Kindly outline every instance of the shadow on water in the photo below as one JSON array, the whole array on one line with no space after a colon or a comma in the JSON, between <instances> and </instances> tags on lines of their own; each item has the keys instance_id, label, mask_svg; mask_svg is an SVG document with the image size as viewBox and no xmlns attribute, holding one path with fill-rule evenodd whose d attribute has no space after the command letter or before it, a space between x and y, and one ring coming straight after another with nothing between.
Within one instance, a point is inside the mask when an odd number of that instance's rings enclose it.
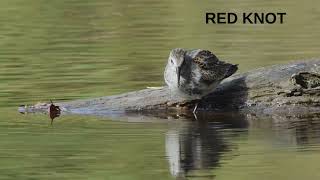
<instances>
[{"instance_id":1,"label":"shadow on water","mask_svg":"<svg viewBox=\"0 0 320 180\"><path fill-rule=\"evenodd\" d=\"M273 143L285 147L294 147L299 151L309 151L320 144L320 114L310 114L307 116L296 116L288 117L270 116L260 117L249 114L231 113L223 113L207 114L201 113L198 117L198 121L192 121L184 122L179 125L173 124L169 129L166 135L166 141L165 145L166 153L171 174L177 179L194 179L192 178L214 179L215 176L212 170L221 167L221 159L225 154L229 154L239 146L235 144L230 140L240 136L247 140L250 129L256 129L251 136L270 138Z\"/></svg>"},{"instance_id":2,"label":"shadow on water","mask_svg":"<svg viewBox=\"0 0 320 180\"><path fill-rule=\"evenodd\" d=\"M231 113L232 114L217 114L209 116L199 116L198 121L194 121L190 123L185 123L181 126L174 125L170 127L166 135L166 152L170 168L171 174L178 179L185 179L189 177L213 178L213 175L208 173L199 175L195 175L191 172L199 170L210 170L219 167L219 162L222 155L232 149L225 139L224 135L221 130L226 129L237 129L246 132L248 124L243 115Z\"/></svg>"},{"instance_id":3,"label":"shadow on water","mask_svg":"<svg viewBox=\"0 0 320 180\"><path fill-rule=\"evenodd\" d=\"M298 144L302 147L311 143L315 143L319 144L320 142L320 113L316 114L302 117L299 118L300 122L294 122L290 123L291 127L290 125L291 130L293 128L295 132L297 145Z\"/></svg>"},{"instance_id":4,"label":"shadow on water","mask_svg":"<svg viewBox=\"0 0 320 180\"><path fill-rule=\"evenodd\" d=\"M293 137L295 141L294 142L300 149L304 149L304 145L316 144L320 144L320 113L312 113L303 115L295 116L283 116L277 115L267 116L263 117L251 114L248 114L246 118L248 122L252 128L267 129L271 129L278 132L279 136L286 137Z\"/></svg>"}]
</instances>

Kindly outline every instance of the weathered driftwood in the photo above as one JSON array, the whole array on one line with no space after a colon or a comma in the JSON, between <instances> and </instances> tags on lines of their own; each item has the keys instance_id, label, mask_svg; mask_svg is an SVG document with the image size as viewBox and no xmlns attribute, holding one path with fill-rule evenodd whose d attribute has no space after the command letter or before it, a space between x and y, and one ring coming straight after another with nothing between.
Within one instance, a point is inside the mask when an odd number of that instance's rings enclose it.
<instances>
[{"instance_id":1,"label":"weathered driftwood","mask_svg":"<svg viewBox=\"0 0 320 180\"><path fill-rule=\"evenodd\" d=\"M301 61L283 65L276 65L257 69L246 73L238 74L224 80L214 92L203 99L200 103L198 112L226 112L235 111L261 113L265 114L282 113L288 114L320 112L320 60L316 59L315 60ZM173 97L167 87L160 89L147 89L123 94L92 99L58 103L63 113L89 114L96 115L112 115L133 113L158 114L165 115L171 113L179 113L189 114L194 106L195 101L187 102L178 97ZM38 104L23 110L28 111L42 111L47 109L48 104Z\"/></svg>"}]
</instances>

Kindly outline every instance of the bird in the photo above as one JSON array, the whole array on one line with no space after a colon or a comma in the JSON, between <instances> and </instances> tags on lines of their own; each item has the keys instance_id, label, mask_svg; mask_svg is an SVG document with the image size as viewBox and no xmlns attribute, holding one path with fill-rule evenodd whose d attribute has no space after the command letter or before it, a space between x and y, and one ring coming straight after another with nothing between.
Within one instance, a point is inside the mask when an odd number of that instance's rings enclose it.
<instances>
[{"instance_id":1,"label":"bird","mask_svg":"<svg viewBox=\"0 0 320 180\"><path fill-rule=\"evenodd\" d=\"M191 50L180 48L175 48L170 52L166 67L165 66L164 76L165 82L171 91L171 95L176 95L186 100L201 100L205 96L213 92L221 81L235 73L238 69L238 64L232 64L219 60L213 53L208 50L195 49ZM198 107L198 102L193 111L194 114Z\"/></svg>"}]
</instances>

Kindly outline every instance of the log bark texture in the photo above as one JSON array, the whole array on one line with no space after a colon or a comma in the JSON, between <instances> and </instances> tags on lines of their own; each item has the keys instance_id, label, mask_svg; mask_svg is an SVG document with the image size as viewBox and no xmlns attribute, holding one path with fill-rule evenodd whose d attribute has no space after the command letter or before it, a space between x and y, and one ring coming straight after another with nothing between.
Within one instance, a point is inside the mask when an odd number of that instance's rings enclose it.
<instances>
[{"instance_id":1,"label":"log bark texture","mask_svg":"<svg viewBox=\"0 0 320 180\"><path fill-rule=\"evenodd\" d=\"M261 68L244 73L232 76L224 80L215 91L201 100L199 106L199 111L214 112L226 112L235 111L261 113L265 114L282 113L288 114L297 113L309 113L320 112L320 59L312 59L314 60L301 61L283 65L277 65ZM57 103L60 107L63 113L89 114L96 115L111 115L137 112L151 114L160 112L164 114L174 112L191 112L196 101L192 101L188 102L178 97L171 96L170 90L165 86L161 89L148 89L117 95L84 100L79 100L68 102ZM25 108L25 111L42 111L47 109L48 104L44 103Z\"/></svg>"}]
</instances>

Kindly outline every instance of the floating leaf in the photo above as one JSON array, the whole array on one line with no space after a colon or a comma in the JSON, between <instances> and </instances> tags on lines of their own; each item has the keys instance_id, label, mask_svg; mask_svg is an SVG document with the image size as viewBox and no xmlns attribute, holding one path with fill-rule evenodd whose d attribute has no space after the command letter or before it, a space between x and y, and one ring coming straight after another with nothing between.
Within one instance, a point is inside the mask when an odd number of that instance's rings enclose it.
<instances>
[{"instance_id":1,"label":"floating leaf","mask_svg":"<svg viewBox=\"0 0 320 180\"><path fill-rule=\"evenodd\" d=\"M61 111L60 107L53 104L52 100L50 100L51 103L48 109L49 116L51 119L51 124L53 123L53 119L60 116L61 112Z\"/></svg>"}]
</instances>

